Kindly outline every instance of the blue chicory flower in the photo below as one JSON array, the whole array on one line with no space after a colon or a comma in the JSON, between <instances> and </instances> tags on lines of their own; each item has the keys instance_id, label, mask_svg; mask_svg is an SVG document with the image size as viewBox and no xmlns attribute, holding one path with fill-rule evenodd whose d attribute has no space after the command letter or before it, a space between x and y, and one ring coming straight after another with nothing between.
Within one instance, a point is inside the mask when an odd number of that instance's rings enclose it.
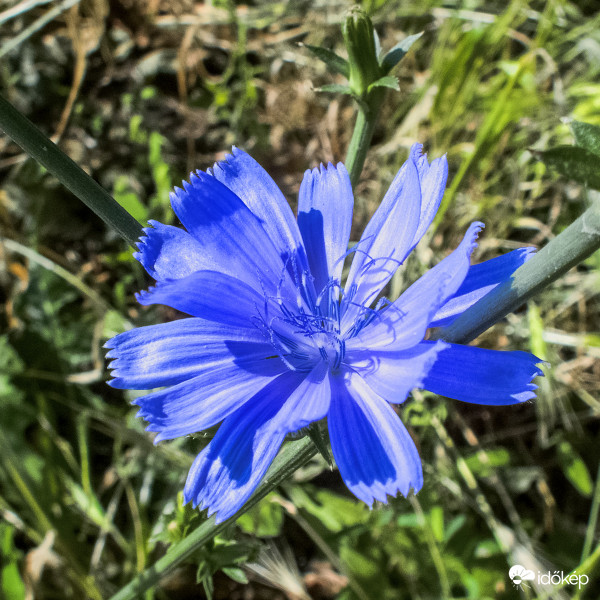
<instances>
[{"instance_id":1,"label":"blue chicory flower","mask_svg":"<svg viewBox=\"0 0 600 600\"><path fill-rule=\"evenodd\" d=\"M239 149L205 173L199 171L171 195L172 207L186 230L151 221L135 255L157 284L136 297L142 305L164 304L192 317L128 331L109 340L113 388L144 389L165 388L135 399L157 442L191 434L222 423L213 439L196 457L185 484L184 500L206 509L221 522L234 514L252 494L287 435L326 417L333 454L347 488L367 504L423 487L422 466L415 444L391 405L403 403L412 388L421 388L461 401L490 405L523 403L535 396L533 378L541 374L536 357L525 352L489 350L425 339L428 328L448 323L510 275L531 256L532 248L520 249L472 267L470 257L483 224L473 222L459 246L393 301L377 300L386 284L427 230L439 206L448 176L446 156L429 163L416 143L357 244L348 252L354 197L344 164L306 171L299 193L297 221L279 188L255 160ZM354 256L344 288L341 284L343 263L348 253Z\"/></svg>"}]
</instances>

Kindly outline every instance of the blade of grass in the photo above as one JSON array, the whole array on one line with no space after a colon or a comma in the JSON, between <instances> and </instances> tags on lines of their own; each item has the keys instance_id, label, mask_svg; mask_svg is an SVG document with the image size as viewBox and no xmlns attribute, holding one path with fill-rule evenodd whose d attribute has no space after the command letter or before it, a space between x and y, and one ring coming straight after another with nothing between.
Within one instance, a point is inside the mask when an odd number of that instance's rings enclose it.
<instances>
[{"instance_id":1,"label":"blade of grass","mask_svg":"<svg viewBox=\"0 0 600 600\"><path fill-rule=\"evenodd\" d=\"M33 250L13 240L0 236L0 245L10 252L23 256L32 262L48 270L64 280L75 288L90 300L100 314L114 309L93 289L81 281L78 277L48 258Z\"/></svg>"},{"instance_id":2,"label":"blade of grass","mask_svg":"<svg viewBox=\"0 0 600 600\"><path fill-rule=\"evenodd\" d=\"M106 223L116 230L131 246L135 246L138 239L142 234L142 226L123 208L95 181L52 142L30 121L11 105L7 100L0 96L0 128L11 138L27 153L42 165L76 196L102 219Z\"/></svg>"},{"instance_id":3,"label":"blade of grass","mask_svg":"<svg viewBox=\"0 0 600 600\"><path fill-rule=\"evenodd\" d=\"M597 474L593 498L587 526L582 554L580 561L582 563L589 557L591 550L598 520L598 516L600 508L600 465L599 463Z\"/></svg>"}]
</instances>

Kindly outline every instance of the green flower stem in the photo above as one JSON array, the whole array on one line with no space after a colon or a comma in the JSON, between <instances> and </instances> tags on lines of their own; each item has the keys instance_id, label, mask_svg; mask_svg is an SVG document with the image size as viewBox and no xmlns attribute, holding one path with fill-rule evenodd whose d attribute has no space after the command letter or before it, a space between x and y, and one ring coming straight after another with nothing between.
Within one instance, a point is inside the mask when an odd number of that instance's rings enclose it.
<instances>
[{"instance_id":1,"label":"green flower stem","mask_svg":"<svg viewBox=\"0 0 600 600\"><path fill-rule=\"evenodd\" d=\"M370 145L385 93L385 88L376 87L368 94L366 102L359 104L354 130L347 152L345 163L353 188L358 182Z\"/></svg>"},{"instance_id":2,"label":"green flower stem","mask_svg":"<svg viewBox=\"0 0 600 600\"><path fill-rule=\"evenodd\" d=\"M516 309L571 268L584 260L600 247L600 201L595 201L581 216L516 271L511 279L497 287L467 310L450 325L436 332L435 338L455 343L464 343L472 340L505 316Z\"/></svg>"},{"instance_id":3,"label":"green flower stem","mask_svg":"<svg viewBox=\"0 0 600 600\"><path fill-rule=\"evenodd\" d=\"M234 522L242 514L248 511L282 482L292 475L296 470L305 464L318 452L310 438L306 437L301 440L288 444L275 460L257 490L250 499L238 513L229 519L217 525L213 516L205 522L184 539L170 548L166 555L120 590L110 600L133 600L141 597L145 591L158 583L160 579L170 572L180 563L191 556L205 544Z\"/></svg>"},{"instance_id":4,"label":"green flower stem","mask_svg":"<svg viewBox=\"0 0 600 600\"><path fill-rule=\"evenodd\" d=\"M106 223L116 231L133 247L142 233L142 226L97 183L52 142L32 123L18 111L6 100L0 96L0 128L28 154L47 169L51 173L68 189L90 208Z\"/></svg>"}]
</instances>

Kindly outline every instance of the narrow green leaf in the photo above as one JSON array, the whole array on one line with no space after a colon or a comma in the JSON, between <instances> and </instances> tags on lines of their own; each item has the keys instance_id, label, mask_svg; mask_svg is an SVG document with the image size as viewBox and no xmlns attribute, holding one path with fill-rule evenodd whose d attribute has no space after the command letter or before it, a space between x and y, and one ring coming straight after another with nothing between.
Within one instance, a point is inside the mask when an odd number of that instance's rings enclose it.
<instances>
[{"instance_id":1,"label":"narrow green leaf","mask_svg":"<svg viewBox=\"0 0 600 600\"><path fill-rule=\"evenodd\" d=\"M349 76L349 62L332 51L322 47L305 44L300 44L313 53L316 57L326 64L332 72L338 73L348 78Z\"/></svg>"},{"instance_id":2,"label":"narrow green leaf","mask_svg":"<svg viewBox=\"0 0 600 600\"><path fill-rule=\"evenodd\" d=\"M565 476L583 497L590 497L593 489L593 483L587 467L582 459L569 442L563 441L557 446L558 456Z\"/></svg>"},{"instance_id":3,"label":"narrow green leaf","mask_svg":"<svg viewBox=\"0 0 600 600\"><path fill-rule=\"evenodd\" d=\"M504 448L498 448L485 451L478 451L471 455L465 458L465 462L471 471L476 475L483 477L489 477L493 473L495 468L505 466L510 463L510 453Z\"/></svg>"},{"instance_id":4,"label":"narrow green leaf","mask_svg":"<svg viewBox=\"0 0 600 600\"><path fill-rule=\"evenodd\" d=\"M450 522L445 528L444 537L443 541L447 543L452 537L456 533L464 526L466 519L465 515L461 515L453 518Z\"/></svg>"},{"instance_id":5,"label":"narrow green leaf","mask_svg":"<svg viewBox=\"0 0 600 600\"><path fill-rule=\"evenodd\" d=\"M576 146L586 149L596 155L600 156L600 126L573 120L570 124L575 137Z\"/></svg>"},{"instance_id":6,"label":"narrow green leaf","mask_svg":"<svg viewBox=\"0 0 600 600\"><path fill-rule=\"evenodd\" d=\"M442 543L444 540L444 512L442 507L440 505L432 507L429 520L431 529L434 537L438 543Z\"/></svg>"},{"instance_id":7,"label":"narrow green leaf","mask_svg":"<svg viewBox=\"0 0 600 600\"><path fill-rule=\"evenodd\" d=\"M543 360L546 360L547 356L547 347L543 337L544 331L544 326L538 306L531 300L528 305L527 319L529 327L530 347L532 353Z\"/></svg>"},{"instance_id":8,"label":"narrow green leaf","mask_svg":"<svg viewBox=\"0 0 600 600\"><path fill-rule=\"evenodd\" d=\"M211 573L210 569L206 561L199 561L196 572L196 583L201 583L206 577L210 577Z\"/></svg>"},{"instance_id":9,"label":"narrow green leaf","mask_svg":"<svg viewBox=\"0 0 600 600\"><path fill-rule=\"evenodd\" d=\"M234 581L241 584L248 584L248 579L245 573L241 568L237 567L222 567L222 572Z\"/></svg>"},{"instance_id":10,"label":"narrow green leaf","mask_svg":"<svg viewBox=\"0 0 600 600\"><path fill-rule=\"evenodd\" d=\"M207 600L213 600L214 594L214 583L212 575L210 575L201 580L201 584L202 583Z\"/></svg>"},{"instance_id":11,"label":"narrow green leaf","mask_svg":"<svg viewBox=\"0 0 600 600\"><path fill-rule=\"evenodd\" d=\"M340 84L327 84L315 89L315 91L320 92L337 93L351 95L353 94L352 90L348 86Z\"/></svg>"},{"instance_id":12,"label":"narrow green leaf","mask_svg":"<svg viewBox=\"0 0 600 600\"><path fill-rule=\"evenodd\" d=\"M561 174L569 179L595 189L600 189L600 156L582 147L564 146L559 146L540 153L540 156L544 163L555 169Z\"/></svg>"},{"instance_id":13,"label":"narrow green leaf","mask_svg":"<svg viewBox=\"0 0 600 600\"><path fill-rule=\"evenodd\" d=\"M381 65L383 69L384 73L388 73L407 53L410 48L423 34L421 31L420 33L409 36L397 44L391 49L386 54L381 60Z\"/></svg>"},{"instance_id":14,"label":"narrow green leaf","mask_svg":"<svg viewBox=\"0 0 600 600\"><path fill-rule=\"evenodd\" d=\"M385 87L393 89L396 91L400 91L399 83L397 77L393 76L384 76L369 85L368 89L369 93L374 87Z\"/></svg>"}]
</instances>

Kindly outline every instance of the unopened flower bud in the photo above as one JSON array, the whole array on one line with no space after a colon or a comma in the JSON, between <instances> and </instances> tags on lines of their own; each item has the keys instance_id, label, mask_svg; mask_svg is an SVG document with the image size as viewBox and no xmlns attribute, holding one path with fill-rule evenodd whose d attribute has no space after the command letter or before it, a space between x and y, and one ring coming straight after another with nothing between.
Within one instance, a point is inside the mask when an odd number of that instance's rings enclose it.
<instances>
[{"instance_id":1,"label":"unopened flower bud","mask_svg":"<svg viewBox=\"0 0 600 600\"><path fill-rule=\"evenodd\" d=\"M360 96L365 94L370 84L378 80L381 76L381 68L378 61L373 24L367 14L358 7L353 7L349 12L343 25L343 34L348 56L350 71L349 84L353 92Z\"/></svg>"}]
</instances>

